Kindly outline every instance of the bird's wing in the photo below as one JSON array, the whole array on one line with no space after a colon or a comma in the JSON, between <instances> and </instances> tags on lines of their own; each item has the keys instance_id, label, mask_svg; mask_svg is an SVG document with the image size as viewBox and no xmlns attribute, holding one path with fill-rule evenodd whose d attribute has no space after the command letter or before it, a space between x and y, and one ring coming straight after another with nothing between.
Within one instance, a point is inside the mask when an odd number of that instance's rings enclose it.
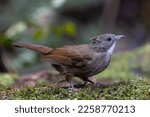
<instances>
[{"instance_id":1,"label":"bird's wing","mask_svg":"<svg viewBox=\"0 0 150 117\"><path fill-rule=\"evenodd\" d=\"M61 64L65 66L66 65L75 65L76 67L80 67L84 65L87 60L92 60L93 56L92 53L93 55L93 51L89 52L89 47L87 46L83 46L84 45L80 46L66 46L62 48L60 48L54 49L43 56L44 60L50 61L52 63L56 63L54 62Z\"/></svg>"}]
</instances>

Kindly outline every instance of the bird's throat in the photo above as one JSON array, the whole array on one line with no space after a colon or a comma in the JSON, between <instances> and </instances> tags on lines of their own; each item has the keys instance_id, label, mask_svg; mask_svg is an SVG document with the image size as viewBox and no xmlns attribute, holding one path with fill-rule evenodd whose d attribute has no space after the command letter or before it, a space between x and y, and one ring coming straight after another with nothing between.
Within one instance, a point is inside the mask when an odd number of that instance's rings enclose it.
<instances>
[{"instance_id":1,"label":"bird's throat","mask_svg":"<svg viewBox=\"0 0 150 117\"><path fill-rule=\"evenodd\" d=\"M113 53L116 43L114 43L107 51L108 54L111 55Z\"/></svg>"}]
</instances>

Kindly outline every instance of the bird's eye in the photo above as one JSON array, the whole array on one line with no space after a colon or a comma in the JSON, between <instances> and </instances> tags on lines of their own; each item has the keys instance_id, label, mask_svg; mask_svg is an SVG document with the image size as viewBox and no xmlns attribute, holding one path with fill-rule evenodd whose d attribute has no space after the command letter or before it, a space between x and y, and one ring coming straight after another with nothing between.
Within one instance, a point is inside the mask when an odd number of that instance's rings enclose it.
<instances>
[{"instance_id":1,"label":"bird's eye","mask_svg":"<svg viewBox=\"0 0 150 117\"><path fill-rule=\"evenodd\" d=\"M110 36L108 39L107 37L107 41L111 41L112 40Z\"/></svg>"},{"instance_id":2,"label":"bird's eye","mask_svg":"<svg viewBox=\"0 0 150 117\"><path fill-rule=\"evenodd\" d=\"M93 40L92 44L96 44L98 42L94 41Z\"/></svg>"},{"instance_id":3,"label":"bird's eye","mask_svg":"<svg viewBox=\"0 0 150 117\"><path fill-rule=\"evenodd\" d=\"M107 41L111 41L112 40L109 36L109 38L107 38Z\"/></svg>"}]
</instances>

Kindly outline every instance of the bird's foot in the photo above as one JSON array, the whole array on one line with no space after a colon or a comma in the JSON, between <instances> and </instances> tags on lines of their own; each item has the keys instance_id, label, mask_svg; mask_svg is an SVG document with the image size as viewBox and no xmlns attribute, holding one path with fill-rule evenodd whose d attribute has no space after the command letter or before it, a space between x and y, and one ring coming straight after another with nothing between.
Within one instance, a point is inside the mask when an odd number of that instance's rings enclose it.
<instances>
[{"instance_id":1,"label":"bird's foot","mask_svg":"<svg viewBox=\"0 0 150 117\"><path fill-rule=\"evenodd\" d=\"M77 92L81 90L80 88L75 88L73 84L72 83L71 81L70 84L71 87L69 88L71 92Z\"/></svg>"},{"instance_id":2,"label":"bird's foot","mask_svg":"<svg viewBox=\"0 0 150 117\"><path fill-rule=\"evenodd\" d=\"M88 79L84 82L84 84L82 85L87 86L95 84L94 82Z\"/></svg>"}]
</instances>

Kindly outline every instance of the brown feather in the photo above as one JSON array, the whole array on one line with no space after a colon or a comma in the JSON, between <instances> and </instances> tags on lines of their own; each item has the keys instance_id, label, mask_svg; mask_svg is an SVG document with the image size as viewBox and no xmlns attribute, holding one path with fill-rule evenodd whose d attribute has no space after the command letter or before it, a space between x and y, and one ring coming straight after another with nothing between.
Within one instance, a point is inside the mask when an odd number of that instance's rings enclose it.
<instances>
[{"instance_id":1,"label":"brown feather","mask_svg":"<svg viewBox=\"0 0 150 117\"><path fill-rule=\"evenodd\" d=\"M54 50L51 48L39 45L32 44L28 43L22 43L24 42L21 43L13 44L13 46L21 48L25 48L35 51L39 52L43 54L49 53L47 52Z\"/></svg>"},{"instance_id":2,"label":"brown feather","mask_svg":"<svg viewBox=\"0 0 150 117\"><path fill-rule=\"evenodd\" d=\"M58 55L54 55L51 54L43 56L43 59L52 63L53 65L54 63L57 64L68 65L72 65L72 61L69 57Z\"/></svg>"},{"instance_id":3,"label":"brown feather","mask_svg":"<svg viewBox=\"0 0 150 117\"><path fill-rule=\"evenodd\" d=\"M94 57L90 55L92 54L93 56L93 52L88 52L90 53L84 52L87 51L89 46L85 46L84 49L78 49L80 48L78 45L77 49L74 45L73 47L71 46L64 46L66 47L54 49L51 51L47 53L43 56L43 59L52 63L56 63L59 64L57 63L64 65L76 65L74 66L79 67L85 65L85 61L88 60L92 60L92 57ZM85 51L82 51L83 50Z\"/></svg>"}]
</instances>

